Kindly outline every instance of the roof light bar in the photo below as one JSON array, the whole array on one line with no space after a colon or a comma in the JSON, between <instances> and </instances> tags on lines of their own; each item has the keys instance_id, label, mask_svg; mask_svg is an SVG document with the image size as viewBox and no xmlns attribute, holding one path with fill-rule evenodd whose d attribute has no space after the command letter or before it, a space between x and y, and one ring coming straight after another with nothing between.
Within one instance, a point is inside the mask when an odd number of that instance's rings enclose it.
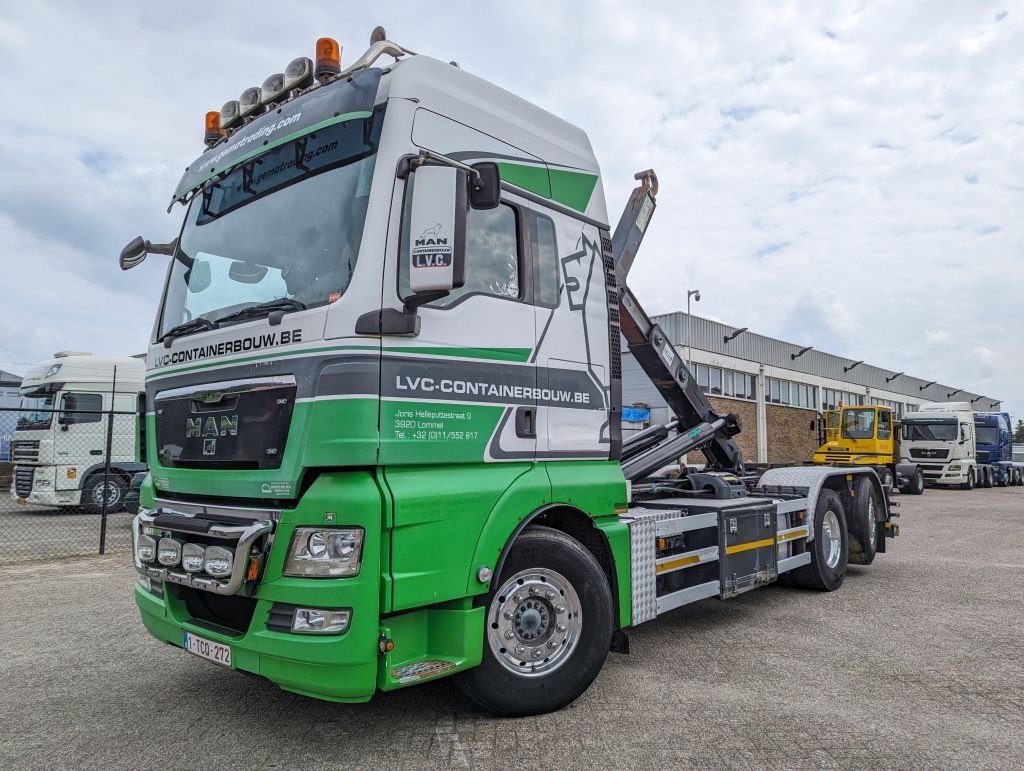
<instances>
[{"instance_id":1,"label":"roof light bar","mask_svg":"<svg viewBox=\"0 0 1024 771\"><path fill-rule=\"evenodd\" d=\"M323 37L316 41L316 61L315 76L318 81L322 82L340 73L341 48L334 38Z\"/></svg>"}]
</instances>

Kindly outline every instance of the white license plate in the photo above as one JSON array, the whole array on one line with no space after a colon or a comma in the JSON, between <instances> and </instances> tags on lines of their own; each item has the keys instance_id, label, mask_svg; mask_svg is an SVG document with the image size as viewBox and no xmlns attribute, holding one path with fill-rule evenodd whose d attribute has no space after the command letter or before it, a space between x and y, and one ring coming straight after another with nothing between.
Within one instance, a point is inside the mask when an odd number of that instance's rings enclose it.
<instances>
[{"instance_id":1,"label":"white license plate","mask_svg":"<svg viewBox=\"0 0 1024 771\"><path fill-rule=\"evenodd\" d=\"M226 667L232 667L231 650L229 646L207 640L185 631L184 636L184 649L188 652Z\"/></svg>"}]
</instances>

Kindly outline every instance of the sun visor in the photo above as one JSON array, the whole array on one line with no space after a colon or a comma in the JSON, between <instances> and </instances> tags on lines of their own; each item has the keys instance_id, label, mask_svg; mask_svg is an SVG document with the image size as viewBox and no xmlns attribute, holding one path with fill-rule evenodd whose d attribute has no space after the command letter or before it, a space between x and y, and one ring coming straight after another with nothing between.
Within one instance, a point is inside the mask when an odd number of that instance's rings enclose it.
<instances>
[{"instance_id":1,"label":"sun visor","mask_svg":"<svg viewBox=\"0 0 1024 771\"><path fill-rule=\"evenodd\" d=\"M336 80L289 101L272 107L269 112L253 120L237 131L226 141L219 143L202 154L187 168L177 186L168 209L177 201L182 201L209 179L246 161L309 132L345 121L370 117L373 111L381 75L380 68L359 70L349 78Z\"/></svg>"}]
</instances>

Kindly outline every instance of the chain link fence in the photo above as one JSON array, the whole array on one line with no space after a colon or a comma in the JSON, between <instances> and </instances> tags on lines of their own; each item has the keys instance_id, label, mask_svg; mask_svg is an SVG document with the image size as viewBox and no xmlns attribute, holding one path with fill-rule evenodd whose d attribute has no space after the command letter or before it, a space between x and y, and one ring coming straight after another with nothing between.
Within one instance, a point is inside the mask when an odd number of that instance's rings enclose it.
<instances>
[{"instance_id":1,"label":"chain link fence","mask_svg":"<svg viewBox=\"0 0 1024 771\"><path fill-rule=\"evenodd\" d=\"M113 407L126 407L135 401L136 394L67 392L58 395L42 393L22 399L20 408L0 410L0 563L67 557L131 549L130 524L138 505L138 485L145 468L137 459L136 411Z\"/></svg>"}]
</instances>

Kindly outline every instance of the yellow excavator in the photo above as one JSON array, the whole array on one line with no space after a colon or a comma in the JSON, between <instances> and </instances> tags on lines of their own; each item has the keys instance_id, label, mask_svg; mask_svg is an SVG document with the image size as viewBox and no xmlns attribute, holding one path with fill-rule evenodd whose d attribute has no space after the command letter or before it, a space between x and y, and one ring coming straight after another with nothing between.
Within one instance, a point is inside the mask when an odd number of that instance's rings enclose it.
<instances>
[{"instance_id":1,"label":"yellow excavator","mask_svg":"<svg viewBox=\"0 0 1024 771\"><path fill-rule=\"evenodd\" d=\"M840 404L839 409L825 411L819 419L818 424L820 446L814 454L812 463L817 465L871 467L877 472L883 486L918 496L925 490L923 470L916 464L899 462L899 426L893 409L887 406L875 405L848 406Z\"/></svg>"}]
</instances>

